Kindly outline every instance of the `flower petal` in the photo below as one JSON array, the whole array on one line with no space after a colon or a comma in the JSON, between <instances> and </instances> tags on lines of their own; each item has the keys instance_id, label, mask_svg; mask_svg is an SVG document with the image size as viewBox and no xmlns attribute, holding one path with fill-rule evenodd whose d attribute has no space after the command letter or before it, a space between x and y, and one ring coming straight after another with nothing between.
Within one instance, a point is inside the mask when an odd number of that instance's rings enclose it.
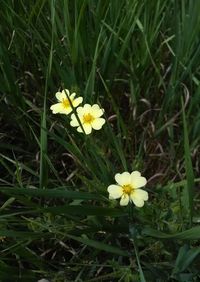
<instances>
[{"instance_id":1,"label":"flower petal","mask_svg":"<svg viewBox=\"0 0 200 282\"><path fill-rule=\"evenodd\" d=\"M76 95L76 93L74 91L73 93L69 95L68 93L68 97L70 100L74 100L74 99ZM67 98L67 97L66 96L66 98Z\"/></svg>"},{"instance_id":2,"label":"flower petal","mask_svg":"<svg viewBox=\"0 0 200 282\"><path fill-rule=\"evenodd\" d=\"M86 135L90 134L92 132L92 128L91 125L86 123L87 124L83 124L83 127Z\"/></svg>"},{"instance_id":3,"label":"flower petal","mask_svg":"<svg viewBox=\"0 0 200 282\"><path fill-rule=\"evenodd\" d=\"M61 92L57 92L55 95L58 101L62 102L62 100L67 98L65 93L64 90ZM69 95L69 90L65 89L67 90L65 90L68 95Z\"/></svg>"},{"instance_id":4,"label":"flower petal","mask_svg":"<svg viewBox=\"0 0 200 282\"><path fill-rule=\"evenodd\" d=\"M129 196L126 194L125 194L121 197L120 204L121 206L125 206L128 205L129 201Z\"/></svg>"},{"instance_id":5,"label":"flower petal","mask_svg":"<svg viewBox=\"0 0 200 282\"><path fill-rule=\"evenodd\" d=\"M141 176L141 174L137 171L135 171L131 173L131 184L133 187L137 189L138 188L145 186L147 182L146 178Z\"/></svg>"},{"instance_id":6,"label":"flower petal","mask_svg":"<svg viewBox=\"0 0 200 282\"><path fill-rule=\"evenodd\" d=\"M84 112L86 115L88 111L89 114L91 110L91 105L90 104L86 104L82 107L84 108Z\"/></svg>"},{"instance_id":7,"label":"flower petal","mask_svg":"<svg viewBox=\"0 0 200 282\"><path fill-rule=\"evenodd\" d=\"M92 105L92 110L91 114L96 118L98 118L103 115L104 111L104 109L100 108L97 104L93 104L95 105Z\"/></svg>"},{"instance_id":8,"label":"flower petal","mask_svg":"<svg viewBox=\"0 0 200 282\"><path fill-rule=\"evenodd\" d=\"M135 199L133 200L132 200L135 205L135 206L139 207L143 207L144 205L144 201L141 199Z\"/></svg>"},{"instance_id":9,"label":"flower petal","mask_svg":"<svg viewBox=\"0 0 200 282\"><path fill-rule=\"evenodd\" d=\"M53 105L49 108L52 110L53 114L61 113L59 112L62 111L63 109L62 103L57 103Z\"/></svg>"},{"instance_id":10,"label":"flower petal","mask_svg":"<svg viewBox=\"0 0 200 282\"><path fill-rule=\"evenodd\" d=\"M79 126L77 129L78 132L83 133L84 133L81 127Z\"/></svg>"},{"instance_id":11,"label":"flower petal","mask_svg":"<svg viewBox=\"0 0 200 282\"><path fill-rule=\"evenodd\" d=\"M93 129L97 130L101 129L105 122L105 119L101 118L97 118L93 120L91 124L92 128L95 128Z\"/></svg>"},{"instance_id":12,"label":"flower petal","mask_svg":"<svg viewBox=\"0 0 200 282\"><path fill-rule=\"evenodd\" d=\"M84 108L81 106L80 106L76 109L78 116L83 116L84 112Z\"/></svg>"},{"instance_id":13,"label":"flower petal","mask_svg":"<svg viewBox=\"0 0 200 282\"><path fill-rule=\"evenodd\" d=\"M141 173L138 171L134 171L131 173L131 177L134 177L141 176Z\"/></svg>"},{"instance_id":14,"label":"flower petal","mask_svg":"<svg viewBox=\"0 0 200 282\"><path fill-rule=\"evenodd\" d=\"M71 118L70 125L73 127L79 126L79 123L74 113L73 115L72 113Z\"/></svg>"},{"instance_id":15,"label":"flower petal","mask_svg":"<svg viewBox=\"0 0 200 282\"><path fill-rule=\"evenodd\" d=\"M59 113L63 114L66 114L67 115L71 113L72 112L72 108L70 107L64 109Z\"/></svg>"},{"instance_id":16,"label":"flower petal","mask_svg":"<svg viewBox=\"0 0 200 282\"><path fill-rule=\"evenodd\" d=\"M58 103L53 105L49 108L52 110L53 114L58 114L56 113L64 114L69 115L67 114L71 113L72 109L71 107L65 108L63 107L62 103Z\"/></svg>"},{"instance_id":17,"label":"flower petal","mask_svg":"<svg viewBox=\"0 0 200 282\"><path fill-rule=\"evenodd\" d=\"M123 172L122 174L119 173L115 175L115 179L118 184L122 186L125 185L130 184L131 179L130 175L131 174L127 172Z\"/></svg>"},{"instance_id":18,"label":"flower petal","mask_svg":"<svg viewBox=\"0 0 200 282\"><path fill-rule=\"evenodd\" d=\"M81 133L85 133L87 135L91 133L92 129L91 125L89 124L82 124L82 126L84 130L84 132L81 127L80 125L77 129L77 131Z\"/></svg>"},{"instance_id":19,"label":"flower petal","mask_svg":"<svg viewBox=\"0 0 200 282\"><path fill-rule=\"evenodd\" d=\"M131 196L131 199L135 198L136 200L136 198L139 199L143 199L144 201L148 200L148 192L144 191L146 190L140 189L135 189L137 190L133 190L133 191L130 196Z\"/></svg>"},{"instance_id":20,"label":"flower petal","mask_svg":"<svg viewBox=\"0 0 200 282\"><path fill-rule=\"evenodd\" d=\"M121 197L123 193L123 190L121 186L115 185L112 185L108 186L107 190L109 193L109 198L116 199L117 199Z\"/></svg>"},{"instance_id":21,"label":"flower petal","mask_svg":"<svg viewBox=\"0 0 200 282\"><path fill-rule=\"evenodd\" d=\"M80 104L82 103L83 99L82 97L77 97L79 98L74 99L72 103L74 107L76 107Z\"/></svg>"},{"instance_id":22,"label":"flower petal","mask_svg":"<svg viewBox=\"0 0 200 282\"><path fill-rule=\"evenodd\" d=\"M130 196L131 199L136 206L141 207L144 205L144 201L147 201L148 199L148 193L145 191L141 189L137 189L133 191Z\"/></svg>"}]
</instances>

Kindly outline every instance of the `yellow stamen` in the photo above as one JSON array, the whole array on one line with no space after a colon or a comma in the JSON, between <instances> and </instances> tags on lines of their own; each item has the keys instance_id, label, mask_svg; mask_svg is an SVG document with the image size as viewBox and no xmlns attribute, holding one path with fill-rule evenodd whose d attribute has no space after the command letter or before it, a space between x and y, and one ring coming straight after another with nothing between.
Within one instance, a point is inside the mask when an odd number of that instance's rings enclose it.
<instances>
[{"instance_id":1,"label":"yellow stamen","mask_svg":"<svg viewBox=\"0 0 200 282\"><path fill-rule=\"evenodd\" d=\"M126 194L130 195L133 189L133 187L129 184L125 185L122 186L123 190L123 193Z\"/></svg>"},{"instance_id":2,"label":"yellow stamen","mask_svg":"<svg viewBox=\"0 0 200 282\"><path fill-rule=\"evenodd\" d=\"M94 117L89 113L84 115L83 116L83 123L91 123L94 119Z\"/></svg>"},{"instance_id":3,"label":"yellow stamen","mask_svg":"<svg viewBox=\"0 0 200 282\"><path fill-rule=\"evenodd\" d=\"M65 109L66 108L70 107L70 104L68 99L64 99L63 97L62 102L63 105Z\"/></svg>"}]
</instances>

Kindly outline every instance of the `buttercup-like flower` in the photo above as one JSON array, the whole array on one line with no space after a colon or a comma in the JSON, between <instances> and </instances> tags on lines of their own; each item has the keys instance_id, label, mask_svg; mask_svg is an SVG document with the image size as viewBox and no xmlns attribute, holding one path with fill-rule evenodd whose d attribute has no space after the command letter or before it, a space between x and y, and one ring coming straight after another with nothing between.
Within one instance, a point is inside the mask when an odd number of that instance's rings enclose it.
<instances>
[{"instance_id":1,"label":"buttercup-like flower","mask_svg":"<svg viewBox=\"0 0 200 282\"><path fill-rule=\"evenodd\" d=\"M55 95L58 101L59 102L55 104L50 107L51 111L52 109L53 114L55 114L59 113L69 115L67 114L71 113L73 109L72 108L69 101L70 98L71 104L74 106L72 107L77 107L78 105L82 103L83 99L82 97L75 98L76 94L77 93L72 93L71 96L69 90L66 89L61 92L57 92Z\"/></svg>"},{"instance_id":2,"label":"buttercup-like flower","mask_svg":"<svg viewBox=\"0 0 200 282\"><path fill-rule=\"evenodd\" d=\"M121 206L125 206L129 204L128 203L132 201L137 207L141 207L144 205L144 201L148 200L148 193L145 191L139 188L143 187L147 182L146 178L141 176L141 173L137 171L133 171L131 174L127 172L123 172L122 174L118 173L115 175L115 179L117 183L116 185L111 185L106 189L109 193L109 199L116 199L121 198L120 203Z\"/></svg>"},{"instance_id":3,"label":"buttercup-like flower","mask_svg":"<svg viewBox=\"0 0 200 282\"><path fill-rule=\"evenodd\" d=\"M79 124L79 122L75 114L72 114L71 116L71 120L70 125L73 127L78 127L77 130L77 131L82 133L85 132L87 135L91 133L92 131L92 129L99 130L101 129L105 122L105 119L100 117L103 115L104 111L104 110L100 108L97 104L92 105L92 107L90 104L86 104L82 107L78 107L76 111L77 111L77 115L80 121L80 123ZM83 129L81 128L80 124L81 122Z\"/></svg>"}]
</instances>

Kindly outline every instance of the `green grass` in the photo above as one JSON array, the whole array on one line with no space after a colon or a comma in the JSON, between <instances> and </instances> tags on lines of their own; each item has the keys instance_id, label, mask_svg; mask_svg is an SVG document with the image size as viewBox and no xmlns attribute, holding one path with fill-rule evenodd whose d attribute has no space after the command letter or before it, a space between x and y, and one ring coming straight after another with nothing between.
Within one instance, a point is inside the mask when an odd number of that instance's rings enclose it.
<instances>
[{"instance_id":1,"label":"green grass","mask_svg":"<svg viewBox=\"0 0 200 282\"><path fill-rule=\"evenodd\" d=\"M0 281L35 281L45 278L55 282L68 281L195 281L199 281L199 241L200 237L199 218L199 196L200 86L200 1L155 0L149 1L83 0L74 1L64 0L10 1L2 0L0 6L1 25L0 30L0 120L1 124L0 161L0 253ZM104 108L106 123L101 130L87 136L79 133L69 125L70 117L63 115L53 115L49 108L56 102L55 93L63 87L75 92L84 98L84 103L97 103ZM131 211L126 207L120 207L118 201L108 200L107 186L114 183L114 174L125 171L139 170L149 180L146 189L151 197L142 209L135 208Z\"/></svg>"}]
</instances>

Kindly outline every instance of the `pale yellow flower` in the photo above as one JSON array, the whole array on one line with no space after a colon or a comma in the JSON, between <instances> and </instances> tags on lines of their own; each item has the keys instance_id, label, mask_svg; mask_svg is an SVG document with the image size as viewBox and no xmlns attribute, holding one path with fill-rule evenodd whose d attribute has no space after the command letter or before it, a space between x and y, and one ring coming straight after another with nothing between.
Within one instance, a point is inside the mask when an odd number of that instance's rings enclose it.
<instances>
[{"instance_id":1,"label":"pale yellow flower","mask_svg":"<svg viewBox=\"0 0 200 282\"><path fill-rule=\"evenodd\" d=\"M133 202L137 207L141 207L144 205L144 201L148 200L148 193L145 191L139 188L143 187L147 182L146 178L141 176L141 173L137 171L133 171L131 174L127 172L123 172L122 174L118 173L115 175L115 179L117 183L116 185L111 185L106 189L109 193L109 199L116 199L121 198L120 203L121 206L127 206L129 202Z\"/></svg>"},{"instance_id":2,"label":"pale yellow flower","mask_svg":"<svg viewBox=\"0 0 200 282\"><path fill-rule=\"evenodd\" d=\"M103 115L104 111L104 110L100 108L97 104L92 105L88 104L86 104L82 107L78 107L76 111L77 113L77 115L80 121L80 123L79 122L75 114L72 114L71 116L71 120L70 125L73 127L77 127L77 131L82 133L85 132L87 135L91 133L92 131L92 129L99 130L101 129L105 122L105 119L100 117ZM81 128L80 124L81 122L83 129Z\"/></svg>"},{"instance_id":3,"label":"pale yellow flower","mask_svg":"<svg viewBox=\"0 0 200 282\"><path fill-rule=\"evenodd\" d=\"M69 99L74 108L81 104L83 100L83 98L81 97L75 98L76 94L77 93L74 93L70 94L69 90L66 89L61 92L57 92L55 95L58 101L59 102L55 104L50 107L51 111L52 109L53 114L58 114L56 113L65 114L67 115L72 112L73 109L70 104Z\"/></svg>"}]
</instances>

